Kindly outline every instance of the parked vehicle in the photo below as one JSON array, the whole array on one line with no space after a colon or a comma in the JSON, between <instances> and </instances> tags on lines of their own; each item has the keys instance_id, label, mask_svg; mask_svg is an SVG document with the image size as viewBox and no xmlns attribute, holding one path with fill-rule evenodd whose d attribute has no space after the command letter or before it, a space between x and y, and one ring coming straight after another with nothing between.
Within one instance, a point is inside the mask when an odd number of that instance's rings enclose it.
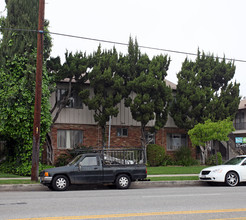
<instances>
[{"instance_id":1,"label":"parked vehicle","mask_svg":"<svg viewBox=\"0 0 246 220\"><path fill-rule=\"evenodd\" d=\"M206 168L201 171L199 175L199 179L202 181L209 182L207 183L216 182L224 182L229 186L235 186L239 183L242 182L246 182L246 155L242 155L233 158L222 165L215 166Z\"/></svg>"},{"instance_id":2,"label":"parked vehicle","mask_svg":"<svg viewBox=\"0 0 246 220\"><path fill-rule=\"evenodd\" d=\"M144 154L142 150L136 149L138 150L132 149L134 150L110 150L104 151L97 153L89 153L81 154L76 157L66 166L59 167L43 170L40 174L40 183L47 186L51 189L60 191L68 189L69 185L78 184L104 184L111 183L116 185L118 189L125 189L129 188L132 182L138 180L144 180L147 175L147 171L144 158Z\"/></svg>"}]
</instances>

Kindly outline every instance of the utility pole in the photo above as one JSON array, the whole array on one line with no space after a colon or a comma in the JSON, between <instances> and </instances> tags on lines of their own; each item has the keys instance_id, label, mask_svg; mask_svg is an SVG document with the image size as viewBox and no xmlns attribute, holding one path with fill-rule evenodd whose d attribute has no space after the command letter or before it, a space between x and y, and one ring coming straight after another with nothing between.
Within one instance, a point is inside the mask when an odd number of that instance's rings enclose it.
<instances>
[{"instance_id":1,"label":"utility pole","mask_svg":"<svg viewBox=\"0 0 246 220\"><path fill-rule=\"evenodd\" d=\"M44 10L45 0L39 0L39 13L37 41L37 52L36 73L36 78L35 99L34 114L33 135L33 142L32 161L31 180L34 181L38 181L39 159L40 134L40 128L41 112L41 108L42 86L42 77L43 55L43 51L44 19Z\"/></svg>"}]
</instances>

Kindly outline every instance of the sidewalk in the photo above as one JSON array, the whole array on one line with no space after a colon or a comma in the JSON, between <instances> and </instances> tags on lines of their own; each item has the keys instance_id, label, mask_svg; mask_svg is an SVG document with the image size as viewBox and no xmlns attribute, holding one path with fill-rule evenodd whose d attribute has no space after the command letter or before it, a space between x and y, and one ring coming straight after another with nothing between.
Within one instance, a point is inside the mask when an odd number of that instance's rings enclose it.
<instances>
[{"instance_id":1,"label":"sidewalk","mask_svg":"<svg viewBox=\"0 0 246 220\"><path fill-rule=\"evenodd\" d=\"M17 180L15 179L24 180L31 180L31 177L24 177L20 178L0 178L0 180Z\"/></svg>"}]
</instances>

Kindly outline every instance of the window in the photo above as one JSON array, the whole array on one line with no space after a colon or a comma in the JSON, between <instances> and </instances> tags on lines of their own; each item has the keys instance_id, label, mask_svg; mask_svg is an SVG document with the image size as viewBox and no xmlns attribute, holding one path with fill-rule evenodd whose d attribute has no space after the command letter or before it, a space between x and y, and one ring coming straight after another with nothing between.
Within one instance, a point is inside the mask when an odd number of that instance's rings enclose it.
<instances>
[{"instance_id":1,"label":"window","mask_svg":"<svg viewBox=\"0 0 246 220\"><path fill-rule=\"evenodd\" d=\"M167 134L167 150L177 150L181 147L189 146L188 145L188 139L186 134Z\"/></svg>"},{"instance_id":2,"label":"window","mask_svg":"<svg viewBox=\"0 0 246 220\"><path fill-rule=\"evenodd\" d=\"M145 135L146 140L148 144L155 144L155 133L146 132Z\"/></svg>"},{"instance_id":3,"label":"window","mask_svg":"<svg viewBox=\"0 0 246 220\"><path fill-rule=\"evenodd\" d=\"M234 126L236 130L242 130L246 129L246 124L245 115L243 111L239 111L236 115L234 123Z\"/></svg>"},{"instance_id":4,"label":"window","mask_svg":"<svg viewBox=\"0 0 246 220\"><path fill-rule=\"evenodd\" d=\"M72 90L71 93L71 97L69 97L69 100L66 106L68 108L83 108L82 100L79 96L77 91L76 90ZM68 90L66 89L62 89L58 88L56 94L56 100L57 102L62 101L64 97L68 94Z\"/></svg>"},{"instance_id":5,"label":"window","mask_svg":"<svg viewBox=\"0 0 246 220\"><path fill-rule=\"evenodd\" d=\"M80 166L97 166L98 164L97 157L86 157L80 162Z\"/></svg>"},{"instance_id":6,"label":"window","mask_svg":"<svg viewBox=\"0 0 246 220\"><path fill-rule=\"evenodd\" d=\"M127 137L128 135L128 129L126 128L117 128L117 136L120 137Z\"/></svg>"},{"instance_id":7,"label":"window","mask_svg":"<svg viewBox=\"0 0 246 220\"><path fill-rule=\"evenodd\" d=\"M78 144L82 144L83 136L83 132L80 130L58 130L57 133L57 145L59 149L70 149L76 147Z\"/></svg>"}]
</instances>

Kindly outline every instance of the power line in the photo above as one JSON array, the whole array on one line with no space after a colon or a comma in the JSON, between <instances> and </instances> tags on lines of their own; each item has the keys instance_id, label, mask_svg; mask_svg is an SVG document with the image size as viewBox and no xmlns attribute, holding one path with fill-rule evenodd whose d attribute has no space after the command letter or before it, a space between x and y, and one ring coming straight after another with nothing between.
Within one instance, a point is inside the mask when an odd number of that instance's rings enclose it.
<instances>
[{"instance_id":1,"label":"power line","mask_svg":"<svg viewBox=\"0 0 246 220\"><path fill-rule=\"evenodd\" d=\"M44 33L46 33L56 35L73 38L81 39L86 40L95 41L103 43L108 43L117 45L128 46L128 43L124 43L115 41L105 40L93 38L80 36L73 35L60 33L54 32L44 31ZM172 53L174 53L186 55L197 56L197 53L186 52L182 51L165 49L161 48L153 47L149 46L139 45L140 48L152 50L162 51ZM1 28L0 26L0 29L4 30L17 31L36 32L40 32L37 30L24 29L6 28ZM242 62L246 63L246 60L239 59L235 59L223 57L220 57L216 56L220 59L223 59L236 62Z\"/></svg>"}]
</instances>

